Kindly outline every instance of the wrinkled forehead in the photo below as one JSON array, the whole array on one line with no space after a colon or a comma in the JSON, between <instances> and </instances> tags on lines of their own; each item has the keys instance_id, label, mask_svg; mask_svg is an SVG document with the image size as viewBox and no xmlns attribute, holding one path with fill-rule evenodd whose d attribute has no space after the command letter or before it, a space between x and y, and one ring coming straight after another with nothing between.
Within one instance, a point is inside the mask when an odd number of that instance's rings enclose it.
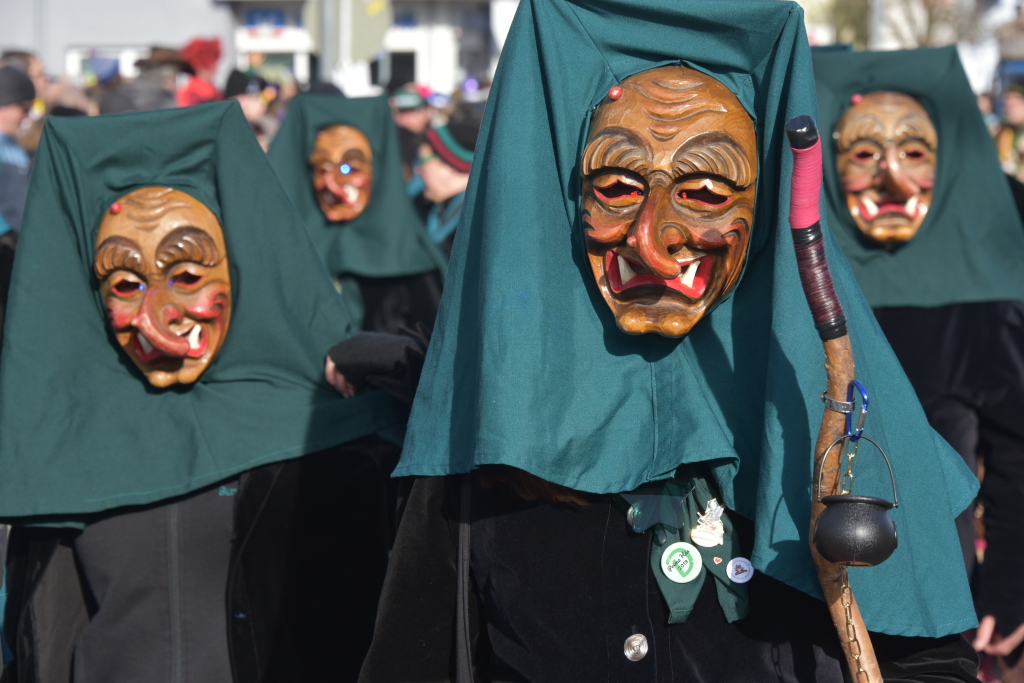
<instances>
[{"instance_id":1,"label":"wrinkled forehead","mask_svg":"<svg viewBox=\"0 0 1024 683\"><path fill-rule=\"evenodd\" d=\"M661 142L680 141L680 135L715 129L737 134L737 138L746 139L754 133L753 122L737 98L726 86L707 74L679 65L671 65L648 70L630 77L621 83L623 94L618 101L606 101L595 113L590 132L591 139L609 126L626 127Z\"/></svg>"},{"instance_id":2,"label":"wrinkled forehead","mask_svg":"<svg viewBox=\"0 0 1024 683\"><path fill-rule=\"evenodd\" d=\"M360 150L368 159L373 155L368 138L357 128L345 125L332 125L323 129L317 134L311 156L326 154L332 157L338 156L349 150Z\"/></svg>"},{"instance_id":3,"label":"wrinkled forehead","mask_svg":"<svg viewBox=\"0 0 1024 683\"><path fill-rule=\"evenodd\" d=\"M206 232L222 245L224 240L222 228L217 218L205 204L184 192L168 188L145 187L119 198L120 211L116 214L109 210L102 222L96 239L97 245L110 236L118 235L130 238L142 246L155 246L163 236L176 229L190 227L197 228Z\"/></svg>"},{"instance_id":4,"label":"wrinkled forehead","mask_svg":"<svg viewBox=\"0 0 1024 683\"><path fill-rule=\"evenodd\" d=\"M846 149L859 139L869 139L881 142L898 141L910 138L916 138L933 147L937 146L937 134L932 120L928 113L917 99L904 93L892 91L881 91L865 95L862 100L848 109L841 118L836 128L839 149Z\"/></svg>"}]
</instances>

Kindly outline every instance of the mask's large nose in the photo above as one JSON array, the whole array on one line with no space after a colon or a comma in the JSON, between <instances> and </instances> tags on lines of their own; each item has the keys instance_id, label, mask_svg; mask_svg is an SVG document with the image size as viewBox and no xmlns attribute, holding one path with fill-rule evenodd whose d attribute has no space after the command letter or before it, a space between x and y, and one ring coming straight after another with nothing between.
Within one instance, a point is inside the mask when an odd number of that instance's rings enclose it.
<instances>
[{"instance_id":1,"label":"mask's large nose","mask_svg":"<svg viewBox=\"0 0 1024 683\"><path fill-rule=\"evenodd\" d=\"M665 226L674 213L671 203L672 199L671 189L663 186L652 186L648 197L627 239L628 243L636 249L638 255L647 267L658 277L668 280L678 277L681 271L680 265L668 250L669 245L682 243L684 238L680 230L673 226Z\"/></svg>"},{"instance_id":2,"label":"mask's large nose","mask_svg":"<svg viewBox=\"0 0 1024 683\"><path fill-rule=\"evenodd\" d=\"M144 335L154 348L167 356L184 357L190 349L187 338L176 335L169 329L169 325L182 321L184 317L180 307L169 301L164 288L157 287L147 290L138 313L130 324Z\"/></svg>"},{"instance_id":3,"label":"mask's large nose","mask_svg":"<svg viewBox=\"0 0 1024 683\"><path fill-rule=\"evenodd\" d=\"M880 165L881 184L892 194L903 199L907 199L920 193L922 189L907 176L902 166L897 148L893 145L888 145L885 150L885 156L883 161Z\"/></svg>"}]
</instances>

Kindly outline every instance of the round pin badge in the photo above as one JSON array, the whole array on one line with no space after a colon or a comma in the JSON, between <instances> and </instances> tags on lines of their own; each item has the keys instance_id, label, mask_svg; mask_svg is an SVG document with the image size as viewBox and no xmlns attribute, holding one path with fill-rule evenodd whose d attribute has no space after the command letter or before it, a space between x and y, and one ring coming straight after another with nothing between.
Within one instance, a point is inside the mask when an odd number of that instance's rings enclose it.
<instances>
[{"instance_id":1,"label":"round pin badge","mask_svg":"<svg viewBox=\"0 0 1024 683\"><path fill-rule=\"evenodd\" d=\"M696 547L687 542L676 542L666 548L661 559L661 567L664 574L672 581L678 583L687 583L697 578L702 568L702 557Z\"/></svg>"},{"instance_id":2,"label":"round pin badge","mask_svg":"<svg viewBox=\"0 0 1024 683\"><path fill-rule=\"evenodd\" d=\"M737 557L730 560L726 566L727 575L732 582L739 583L745 583L751 580L754 572L751 562L747 558Z\"/></svg>"}]
</instances>

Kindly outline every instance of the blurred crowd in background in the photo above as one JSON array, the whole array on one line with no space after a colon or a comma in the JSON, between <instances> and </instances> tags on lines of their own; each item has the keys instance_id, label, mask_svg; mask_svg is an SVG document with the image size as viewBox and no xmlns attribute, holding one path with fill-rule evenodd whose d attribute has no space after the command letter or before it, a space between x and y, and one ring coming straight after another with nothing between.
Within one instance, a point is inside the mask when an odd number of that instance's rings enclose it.
<instances>
[{"instance_id":1,"label":"blurred crowd in background","mask_svg":"<svg viewBox=\"0 0 1024 683\"><path fill-rule=\"evenodd\" d=\"M219 38L196 38L180 48L153 46L148 56L135 62L139 74L131 80L121 75L116 58L97 56L87 60L84 88L65 77L52 77L38 56L28 51L4 50L0 56L0 171L0 233L19 230L28 185L29 170L48 116L91 116L184 107L228 99L237 99L262 148L266 151L299 88L289 69L267 63L264 53L249 53L247 70L233 69L223 84L215 79L222 54ZM433 240L449 253L490 84L470 76L455 93L439 93L420 83L393 84L389 93L392 112L398 128L408 190ZM342 94L335 84L315 81L308 86L308 92Z\"/></svg>"}]
</instances>

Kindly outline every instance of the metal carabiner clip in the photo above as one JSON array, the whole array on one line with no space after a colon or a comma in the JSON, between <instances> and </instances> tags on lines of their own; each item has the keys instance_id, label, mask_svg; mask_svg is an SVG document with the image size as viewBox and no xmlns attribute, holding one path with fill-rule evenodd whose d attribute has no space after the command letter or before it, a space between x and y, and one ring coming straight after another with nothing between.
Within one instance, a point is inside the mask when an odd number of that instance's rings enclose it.
<instances>
[{"instance_id":1,"label":"metal carabiner clip","mask_svg":"<svg viewBox=\"0 0 1024 683\"><path fill-rule=\"evenodd\" d=\"M845 417L845 431L850 440L856 442L861 438L863 432L869 405L869 399L867 391L861 383L857 380L851 380L848 386L847 397L847 402L851 404L851 409L854 402L854 390L856 389L861 398L861 408L858 417L856 431L852 427L852 409Z\"/></svg>"}]
</instances>

